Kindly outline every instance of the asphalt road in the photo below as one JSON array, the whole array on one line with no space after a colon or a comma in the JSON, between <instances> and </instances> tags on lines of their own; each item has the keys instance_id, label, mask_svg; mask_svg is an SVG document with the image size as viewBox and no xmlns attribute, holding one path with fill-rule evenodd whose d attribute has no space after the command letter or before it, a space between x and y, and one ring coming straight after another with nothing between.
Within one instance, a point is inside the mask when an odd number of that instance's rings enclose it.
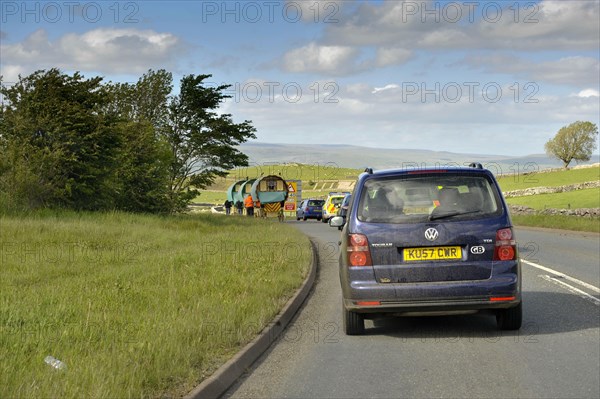
<instances>
[{"instance_id":1,"label":"asphalt road","mask_svg":"<svg viewBox=\"0 0 600 399\"><path fill-rule=\"evenodd\" d=\"M298 315L277 343L223 396L229 398L527 398L600 398L600 299L594 288L599 286L600 274L599 266L600 236L528 229L518 229L516 233L523 259L529 263L523 263L524 323L519 332L497 331L494 317L490 315L470 315L449 317L393 318L376 322L366 321L367 334L363 336L344 336L341 324L341 296L337 267L339 232L316 221L300 222L290 221L318 243L319 259L319 275L313 292Z\"/></svg>"}]
</instances>

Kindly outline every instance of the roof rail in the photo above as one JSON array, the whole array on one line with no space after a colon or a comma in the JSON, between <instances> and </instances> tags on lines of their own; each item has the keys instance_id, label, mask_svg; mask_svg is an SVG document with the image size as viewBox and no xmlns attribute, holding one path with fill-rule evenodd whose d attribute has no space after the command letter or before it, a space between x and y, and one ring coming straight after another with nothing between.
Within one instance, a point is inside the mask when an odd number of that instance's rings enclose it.
<instances>
[{"instance_id":1,"label":"roof rail","mask_svg":"<svg viewBox=\"0 0 600 399\"><path fill-rule=\"evenodd\" d=\"M373 174L373 168L368 167L363 171L369 174Z\"/></svg>"},{"instance_id":2,"label":"roof rail","mask_svg":"<svg viewBox=\"0 0 600 399\"><path fill-rule=\"evenodd\" d=\"M479 169L483 169L483 168L482 164L477 162L474 162L469 164L469 167Z\"/></svg>"}]
</instances>

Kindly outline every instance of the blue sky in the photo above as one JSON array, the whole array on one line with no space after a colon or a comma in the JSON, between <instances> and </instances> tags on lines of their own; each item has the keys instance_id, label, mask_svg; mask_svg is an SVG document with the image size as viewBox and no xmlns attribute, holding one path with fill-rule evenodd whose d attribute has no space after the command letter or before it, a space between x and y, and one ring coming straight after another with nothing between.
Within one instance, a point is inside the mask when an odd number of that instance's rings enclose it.
<instances>
[{"instance_id":1,"label":"blue sky","mask_svg":"<svg viewBox=\"0 0 600 399\"><path fill-rule=\"evenodd\" d=\"M214 84L231 83L230 98L221 109L238 120L250 119L257 128L257 142L335 144L340 143L387 148L409 148L483 154L524 155L543 152L544 143L562 127L580 119L600 123L600 1L347 1L309 0L305 1L1 1L0 6L0 72L6 85L38 69L58 67L67 72L80 71L87 77L102 75L106 80L135 82L146 70L163 68L173 72L176 82L185 74L211 74Z\"/></svg>"}]
</instances>

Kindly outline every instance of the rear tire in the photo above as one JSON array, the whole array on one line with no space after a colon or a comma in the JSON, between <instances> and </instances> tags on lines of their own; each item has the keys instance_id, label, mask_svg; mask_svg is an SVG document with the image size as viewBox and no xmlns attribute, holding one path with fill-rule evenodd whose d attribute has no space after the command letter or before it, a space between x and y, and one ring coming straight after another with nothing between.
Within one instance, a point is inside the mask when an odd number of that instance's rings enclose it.
<instances>
[{"instance_id":1,"label":"rear tire","mask_svg":"<svg viewBox=\"0 0 600 399\"><path fill-rule=\"evenodd\" d=\"M347 310L343 306L343 318L344 330L347 335L360 335L364 334L365 330L364 323L364 318L362 314L357 313Z\"/></svg>"},{"instance_id":2,"label":"rear tire","mask_svg":"<svg viewBox=\"0 0 600 399\"><path fill-rule=\"evenodd\" d=\"M502 330L517 330L521 328L522 322L522 303L519 303L516 307L505 309L498 310L496 314L497 327Z\"/></svg>"}]
</instances>

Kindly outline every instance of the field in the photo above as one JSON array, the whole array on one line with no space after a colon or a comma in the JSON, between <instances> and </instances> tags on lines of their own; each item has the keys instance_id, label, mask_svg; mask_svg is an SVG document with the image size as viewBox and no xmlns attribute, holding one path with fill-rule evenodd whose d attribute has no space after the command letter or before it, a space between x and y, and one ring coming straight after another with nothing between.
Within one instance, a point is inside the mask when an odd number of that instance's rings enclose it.
<instances>
[{"instance_id":1,"label":"field","mask_svg":"<svg viewBox=\"0 0 600 399\"><path fill-rule=\"evenodd\" d=\"M2 282L0 297L0 342L3 352L0 362L0 397L92 397L101 398L181 396L187 392L246 344L274 317L304 279L310 262L310 248L307 238L294 229L276 222L218 215L146 216L112 213L101 214L40 212L34 215L0 215L0 278ZM67 370L55 370L43 362L49 354L66 363Z\"/></svg>"},{"instance_id":2,"label":"field","mask_svg":"<svg viewBox=\"0 0 600 399\"><path fill-rule=\"evenodd\" d=\"M521 226L540 227L558 229L600 233L600 220L597 218L584 218L572 216L556 215L512 215L512 221L517 226Z\"/></svg>"},{"instance_id":3,"label":"field","mask_svg":"<svg viewBox=\"0 0 600 399\"><path fill-rule=\"evenodd\" d=\"M515 197L506 199L507 203L514 205L523 205L528 206L537 210L542 210L547 208L564 209L589 208L600 208L600 188L593 188L561 193L541 194L529 196Z\"/></svg>"},{"instance_id":4,"label":"field","mask_svg":"<svg viewBox=\"0 0 600 399\"><path fill-rule=\"evenodd\" d=\"M510 175L499 177L498 181L503 192L534 187L554 187L592 181L596 181L600 180L600 167L595 167L565 170L560 170L549 172L543 172L524 175Z\"/></svg>"},{"instance_id":5,"label":"field","mask_svg":"<svg viewBox=\"0 0 600 399\"><path fill-rule=\"evenodd\" d=\"M504 177L498 180L502 188L506 191L535 187L553 187L600 180L600 167L587 168L555 171L528 175L519 175ZM600 187L560 193L540 194L536 195L506 198L507 203L514 205L524 205L539 211L549 208L558 209L600 208ZM600 232L600 220L596 218L586 218L562 215L513 215L512 219L516 225L541 227L583 231Z\"/></svg>"}]
</instances>

